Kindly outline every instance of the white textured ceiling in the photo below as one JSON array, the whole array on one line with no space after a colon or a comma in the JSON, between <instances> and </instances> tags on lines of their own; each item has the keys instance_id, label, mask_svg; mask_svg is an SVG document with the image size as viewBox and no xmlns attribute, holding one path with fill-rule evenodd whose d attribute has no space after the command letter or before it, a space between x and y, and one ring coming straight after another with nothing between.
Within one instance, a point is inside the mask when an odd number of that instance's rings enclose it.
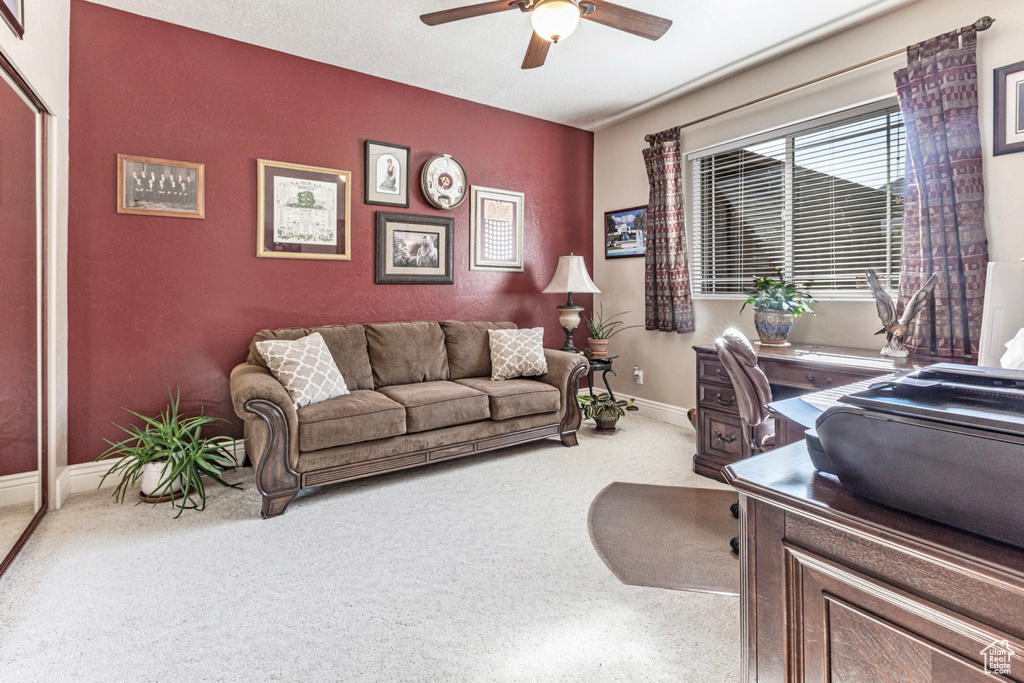
<instances>
[{"instance_id":1,"label":"white textured ceiling","mask_svg":"<svg viewBox=\"0 0 1024 683\"><path fill-rule=\"evenodd\" d=\"M573 35L551 48L545 66L527 71L519 69L532 31L528 14L516 10L430 27L419 21L419 14L476 3L480 0L91 0L104 5L512 111L593 131L663 102L750 63L771 57L868 19L915 0L616 0L618 4L669 18L675 23L661 40L653 42L585 20Z\"/></svg>"}]
</instances>

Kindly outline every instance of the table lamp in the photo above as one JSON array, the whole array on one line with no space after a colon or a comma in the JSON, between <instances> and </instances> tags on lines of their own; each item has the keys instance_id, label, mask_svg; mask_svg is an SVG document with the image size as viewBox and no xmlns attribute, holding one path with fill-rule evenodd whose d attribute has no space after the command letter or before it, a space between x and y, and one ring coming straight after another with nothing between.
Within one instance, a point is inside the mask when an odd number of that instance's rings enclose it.
<instances>
[{"instance_id":1,"label":"table lamp","mask_svg":"<svg viewBox=\"0 0 1024 683\"><path fill-rule=\"evenodd\" d=\"M568 293L567 305L558 307L559 315L559 322L566 334L567 340L562 350L577 353L581 352L575 347L573 340L573 333L578 328L580 321L580 313L584 308L573 303L573 293L601 293L590 277L586 269L583 257L571 254L567 256L560 256L554 276L549 284L541 293Z\"/></svg>"}]
</instances>

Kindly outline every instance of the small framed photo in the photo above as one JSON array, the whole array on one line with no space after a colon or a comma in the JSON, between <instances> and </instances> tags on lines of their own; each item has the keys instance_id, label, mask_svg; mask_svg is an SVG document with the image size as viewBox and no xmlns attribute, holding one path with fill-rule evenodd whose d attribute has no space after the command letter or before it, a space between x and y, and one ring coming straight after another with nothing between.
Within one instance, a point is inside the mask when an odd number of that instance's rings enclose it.
<instances>
[{"instance_id":1,"label":"small framed photo","mask_svg":"<svg viewBox=\"0 0 1024 683\"><path fill-rule=\"evenodd\" d=\"M351 173L347 171L263 160L258 161L258 193L257 257L273 258L350 260L350 201Z\"/></svg>"},{"instance_id":2,"label":"small framed photo","mask_svg":"<svg viewBox=\"0 0 1024 683\"><path fill-rule=\"evenodd\" d=\"M125 214L203 219L205 215L204 193L205 189L204 164L121 154L117 154L117 213Z\"/></svg>"},{"instance_id":3,"label":"small framed photo","mask_svg":"<svg viewBox=\"0 0 1024 683\"><path fill-rule=\"evenodd\" d=\"M524 268L524 215L525 193L476 186L471 187L471 249L470 270L522 272Z\"/></svg>"},{"instance_id":4,"label":"small framed photo","mask_svg":"<svg viewBox=\"0 0 1024 683\"><path fill-rule=\"evenodd\" d=\"M605 212L605 258L640 257L646 255L647 206Z\"/></svg>"},{"instance_id":5,"label":"small framed photo","mask_svg":"<svg viewBox=\"0 0 1024 683\"><path fill-rule=\"evenodd\" d=\"M416 215L379 211L376 217L376 284L453 284L453 261L454 219L448 217Z\"/></svg>"},{"instance_id":6,"label":"small framed photo","mask_svg":"<svg viewBox=\"0 0 1024 683\"><path fill-rule=\"evenodd\" d=\"M24 13L23 0L0 0L0 13L11 28L20 39L24 36Z\"/></svg>"},{"instance_id":7,"label":"small framed photo","mask_svg":"<svg viewBox=\"0 0 1024 683\"><path fill-rule=\"evenodd\" d=\"M366 161L365 204L386 205L409 208L410 168L410 147L368 140L366 140Z\"/></svg>"},{"instance_id":8,"label":"small framed photo","mask_svg":"<svg viewBox=\"0 0 1024 683\"><path fill-rule=\"evenodd\" d=\"M995 92L994 113L995 117L993 155L999 155L1024 151L1024 61L1002 67L994 70Z\"/></svg>"}]
</instances>

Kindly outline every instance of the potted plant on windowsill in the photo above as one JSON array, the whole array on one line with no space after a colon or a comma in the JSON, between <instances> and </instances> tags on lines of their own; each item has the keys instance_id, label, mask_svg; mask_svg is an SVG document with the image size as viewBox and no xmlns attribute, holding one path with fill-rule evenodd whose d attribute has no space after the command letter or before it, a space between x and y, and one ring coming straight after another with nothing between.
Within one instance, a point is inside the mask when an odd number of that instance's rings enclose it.
<instances>
[{"instance_id":1,"label":"potted plant on windowsill","mask_svg":"<svg viewBox=\"0 0 1024 683\"><path fill-rule=\"evenodd\" d=\"M624 415L626 411L639 411L638 407L633 404L633 400L616 400L608 393L602 392L594 395L584 394L577 397L584 417L595 420L597 432L615 432L618 419Z\"/></svg>"},{"instance_id":2,"label":"potted plant on windowsill","mask_svg":"<svg viewBox=\"0 0 1024 683\"><path fill-rule=\"evenodd\" d=\"M176 518L186 509L205 509L206 497L203 473L223 486L241 488L221 478L223 470L236 466L235 458L225 447L234 441L228 436L202 437L202 429L214 423L227 423L223 419L202 415L191 417L183 416L179 410L180 393L171 395L169 406L153 419L125 408L128 413L144 421L142 425L116 426L130 436L120 442L106 441L111 447L96 459L118 458L99 483L114 474L121 478L112 495L121 503L129 489L140 483L140 502L172 502L172 506L179 508Z\"/></svg>"},{"instance_id":3,"label":"potted plant on windowsill","mask_svg":"<svg viewBox=\"0 0 1024 683\"><path fill-rule=\"evenodd\" d=\"M778 278L766 277L754 277L754 286L743 290L749 296L741 308L741 314L748 304L753 305L755 310L755 326L762 344L781 346L788 345L787 337L792 329L794 318L806 313L815 315L809 304L817 303L808 292L799 290L797 284L784 280L781 270L777 268Z\"/></svg>"},{"instance_id":4,"label":"potted plant on windowsill","mask_svg":"<svg viewBox=\"0 0 1024 683\"><path fill-rule=\"evenodd\" d=\"M588 319L585 314L582 316L586 323L590 334L588 344L593 358L607 358L609 354L607 349L609 340L618 333L630 328L642 327L642 325L626 325L620 318L629 312L625 311L605 317L603 313L603 303L598 312Z\"/></svg>"}]
</instances>

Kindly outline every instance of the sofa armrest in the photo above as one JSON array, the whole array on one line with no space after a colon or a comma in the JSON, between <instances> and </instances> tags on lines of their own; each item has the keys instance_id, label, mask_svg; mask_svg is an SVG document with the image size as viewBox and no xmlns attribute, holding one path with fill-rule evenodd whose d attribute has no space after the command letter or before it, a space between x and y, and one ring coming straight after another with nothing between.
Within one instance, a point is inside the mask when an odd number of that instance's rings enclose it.
<instances>
[{"instance_id":1,"label":"sofa armrest","mask_svg":"<svg viewBox=\"0 0 1024 683\"><path fill-rule=\"evenodd\" d=\"M244 363L233 368L230 378L231 397L235 412L245 421L246 451L256 470L256 484L263 497L262 516L266 518L279 515L299 491L300 476L295 472L299 453L297 412L290 396L283 386L265 367Z\"/></svg>"},{"instance_id":2,"label":"sofa armrest","mask_svg":"<svg viewBox=\"0 0 1024 683\"><path fill-rule=\"evenodd\" d=\"M560 393L560 428L562 442L566 445L576 445L576 432L582 422L582 416L577 399L580 377L589 369L589 363L586 357L580 354L548 349L544 349L549 372L535 378L556 387Z\"/></svg>"}]
</instances>

